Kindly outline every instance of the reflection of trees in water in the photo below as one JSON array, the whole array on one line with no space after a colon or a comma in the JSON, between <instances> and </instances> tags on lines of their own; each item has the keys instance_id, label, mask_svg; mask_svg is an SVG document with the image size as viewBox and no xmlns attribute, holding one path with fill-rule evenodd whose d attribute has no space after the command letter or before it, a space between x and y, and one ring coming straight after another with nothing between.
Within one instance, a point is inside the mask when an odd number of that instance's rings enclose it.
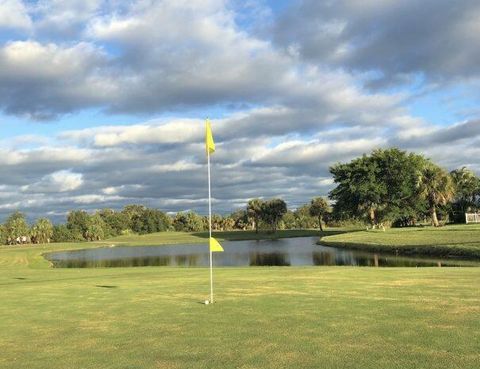
<instances>
[{"instance_id":1,"label":"reflection of trees in water","mask_svg":"<svg viewBox=\"0 0 480 369\"><path fill-rule=\"evenodd\" d=\"M431 267L464 266L465 264L458 260L425 259L382 254L378 254L347 250L318 250L307 253L295 250L289 250L285 252L274 251L262 252L260 247L256 250L237 252L226 252L217 256L215 265L230 266L278 266L303 265L324 265L382 267ZM51 257L46 257L58 268L91 268L161 266L169 266L192 267L204 265L208 265L208 259L206 254L197 253L176 255L169 255L122 257L117 255L110 259L100 257L96 258L90 256L80 257L76 255L70 260L60 253L60 259L55 259Z\"/></svg>"},{"instance_id":2,"label":"reflection of trees in water","mask_svg":"<svg viewBox=\"0 0 480 369\"><path fill-rule=\"evenodd\" d=\"M195 254L192 254L188 255L179 255L175 256L175 259L176 265L181 266L197 266L199 261L199 255Z\"/></svg>"},{"instance_id":3,"label":"reflection of trees in water","mask_svg":"<svg viewBox=\"0 0 480 369\"><path fill-rule=\"evenodd\" d=\"M369 259L364 257L358 257L350 253L346 253L344 252L338 253L330 251L312 251L312 257L313 265L320 266L324 265L337 266L342 266L369 265Z\"/></svg>"},{"instance_id":4,"label":"reflection of trees in water","mask_svg":"<svg viewBox=\"0 0 480 369\"><path fill-rule=\"evenodd\" d=\"M326 265L336 265L335 261L335 257L334 253L323 251L315 251L313 252L312 253L312 257L313 265L319 266Z\"/></svg>"},{"instance_id":5,"label":"reflection of trees in water","mask_svg":"<svg viewBox=\"0 0 480 369\"><path fill-rule=\"evenodd\" d=\"M341 253L337 254L329 251L314 251L312 254L312 259L313 265L319 266L323 265L352 266L381 267L406 267L429 266L441 266L442 264L435 261L404 258L393 256L375 254L359 253Z\"/></svg>"},{"instance_id":6,"label":"reflection of trees in water","mask_svg":"<svg viewBox=\"0 0 480 369\"><path fill-rule=\"evenodd\" d=\"M168 266L172 264L171 256L155 256L153 257L149 256L146 257L138 257L122 259L112 260L108 261L114 265L109 265L115 267L132 267L153 266Z\"/></svg>"},{"instance_id":7,"label":"reflection of trees in water","mask_svg":"<svg viewBox=\"0 0 480 369\"><path fill-rule=\"evenodd\" d=\"M290 261L286 253L282 253L276 252L270 253L250 252L249 259L250 257L250 266L291 266Z\"/></svg>"},{"instance_id":8,"label":"reflection of trees in water","mask_svg":"<svg viewBox=\"0 0 480 369\"><path fill-rule=\"evenodd\" d=\"M148 256L146 257L138 257L118 259L111 259L89 260L82 259L64 260L59 260L54 262L55 267L78 268L121 267L131 267L154 266L168 266L172 264L172 256Z\"/></svg>"}]
</instances>

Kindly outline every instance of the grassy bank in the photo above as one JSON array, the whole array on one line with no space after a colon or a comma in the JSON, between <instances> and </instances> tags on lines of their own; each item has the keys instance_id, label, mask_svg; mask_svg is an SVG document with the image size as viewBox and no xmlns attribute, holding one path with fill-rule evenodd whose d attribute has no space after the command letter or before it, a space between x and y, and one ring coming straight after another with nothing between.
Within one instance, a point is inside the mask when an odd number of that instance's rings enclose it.
<instances>
[{"instance_id":1,"label":"grassy bank","mask_svg":"<svg viewBox=\"0 0 480 369\"><path fill-rule=\"evenodd\" d=\"M49 249L97 247L104 244L79 243L62 245L9 247L0 248L0 368L16 369L113 368L316 368L454 368L478 368L480 337L480 298L478 291L480 268L390 268L320 267L218 268L214 271L217 303L208 307L200 303L209 297L208 268L173 268L53 269L39 255ZM206 241L197 235L156 234L156 243Z\"/></svg>"},{"instance_id":2,"label":"grassy bank","mask_svg":"<svg viewBox=\"0 0 480 369\"><path fill-rule=\"evenodd\" d=\"M374 230L354 232L322 237L320 243L324 245L377 252L383 252L396 253L406 255L419 255L443 257L480 258L480 225L456 225L437 228L429 227L421 228L387 229L386 231Z\"/></svg>"}]
</instances>

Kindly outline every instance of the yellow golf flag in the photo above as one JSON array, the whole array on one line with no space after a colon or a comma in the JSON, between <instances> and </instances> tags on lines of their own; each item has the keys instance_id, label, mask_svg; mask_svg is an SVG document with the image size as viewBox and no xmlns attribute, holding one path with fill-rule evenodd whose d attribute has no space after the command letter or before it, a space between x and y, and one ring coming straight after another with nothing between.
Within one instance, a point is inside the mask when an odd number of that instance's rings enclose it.
<instances>
[{"instance_id":1,"label":"yellow golf flag","mask_svg":"<svg viewBox=\"0 0 480 369\"><path fill-rule=\"evenodd\" d=\"M215 238L211 237L210 236L209 243L210 251L213 252L223 252L224 250L222 246L220 244Z\"/></svg>"},{"instance_id":2,"label":"yellow golf flag","mask_svg":"<svg viewBox=\"0 0 480 369\"><path fill-rule=\"evenodd\" d=\"M215 152L215 144L213 138L211 127L209 119L207 119L206 122L206 150L207 154L211 154L211 153Z\"/></svg>"}]
</instances>

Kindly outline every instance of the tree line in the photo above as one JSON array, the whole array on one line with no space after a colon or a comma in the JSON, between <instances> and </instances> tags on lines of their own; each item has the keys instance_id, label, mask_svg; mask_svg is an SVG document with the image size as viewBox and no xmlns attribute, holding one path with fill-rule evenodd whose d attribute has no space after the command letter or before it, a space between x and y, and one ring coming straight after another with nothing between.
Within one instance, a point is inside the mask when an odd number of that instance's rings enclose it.
<instances>
[{"instance_id":1,"label":"tree line","mask_svg":"<svg viewBox=\"0 0 480 369\"><path fill-rule=\"evenodd\" d=\"M209 224L208 217L200 215L192 211L184 212L179 212L172 216L159 210L140 205L133 204L125 206L121 211L110 209L103 209L91 214L84 210L74 210L68 213L65 223L54 225L48 218L39 218L33 225L29 225L23 213L16 211L7 218L4 224L0 224L0 243L5 244L16 244L33 243L97 241L125 234L145 234L164 231L202 232L208 230ZM249 201L246 207L224 216L217 214L212 214L212 229L216 231L251 230L266 230L274 232L278 229L304 229L318 226L319 216L328 212L329 208L327 201L322 198L312 200L316 210L311 213L310 205L306 205L294 211L289 211L285 202L281 199L273 199L269 200L255 199ZM323 206L322 210L317 209L319 204Z\"/></svg>"},{"instance_id":2,"label":"tree line","mask_svg":"<svg viewBox=\"0 0 480 369\"><path fill-rule=\"evenodd\" d=\"M212 215L212 229L216 231L243 230L266 230L274 232L279 229L299 229L318 228L322 231L324 225L362 224L367 223L372 227L385 226L408 226L427 221L438 227L442 221L465 222L464 213L480 210L480 179L471 171L464 167L448 172L423 156L394 148L383 150L377 150L346 163L340 163L329 168L336 186L329 194L330 201L322 197L315 197L308 203L292 211L282 199L251 199L244 208L224 216L217 214ZM28 224L24 215L17 211L10 215L0 227L0 243L5 244L36 243L81 241L95 241L129 233L144 234L163 231L201 232L208 230L208 218L191 211L170 215L160 210L132 203L121 210L103 209L92 214L82 210L74 210L68 213L65 224L53 225L48 218L40 218L33 225Z\"/></svg>"},{"instance_id":3,"label":"tree line","mask_svg":"<svg viewBox=\"0 0 480 369\"><path fill-rule=\"evenodd\" d=\"M470 170L464 167L449 172L423 156L394 148L374 150L371 154L354 159L348 163L339 163L330 168L336 187L328 194L334 204L333 209L336 218L356 219L365 219L372 227L383 226L405 226L414 225L420 222L430 221L436 227L440 226L440 221L465 222L465 213L478 211L480 207L480 179Z\"/></svg>"}]
</instances>

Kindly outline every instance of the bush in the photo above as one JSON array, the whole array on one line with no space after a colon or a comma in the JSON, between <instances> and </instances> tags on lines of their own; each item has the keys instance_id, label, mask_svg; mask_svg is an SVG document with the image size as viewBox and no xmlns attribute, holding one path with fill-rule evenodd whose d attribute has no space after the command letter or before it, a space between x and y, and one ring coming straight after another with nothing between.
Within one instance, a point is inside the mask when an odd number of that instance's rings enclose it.
<instances>
[{"instance_id":1,"label":"bush","mask_svg":"<svg viewBox=\"0 0 480 369\"><path fill-rule=\"evenodd\" d=\"M62 224L58 225L54 225L53 227L53 231L52 240L54 242L75 242L84 241L83 235L81 233L73 231L66 226L68 225Z\"/></svg>"},{"instance_id":2,"label":"bush","mask_svg":"<svg viewBox=\"0 0 480 369\"><path fill-rule=\"evenodd\" d=\"M176 231L191 232L196 232L205 230L204 222L202 217L197 214L193 212L189 212L185 213L177 213L173 221L173 226Z\"/></svg>"}]
</instances>

